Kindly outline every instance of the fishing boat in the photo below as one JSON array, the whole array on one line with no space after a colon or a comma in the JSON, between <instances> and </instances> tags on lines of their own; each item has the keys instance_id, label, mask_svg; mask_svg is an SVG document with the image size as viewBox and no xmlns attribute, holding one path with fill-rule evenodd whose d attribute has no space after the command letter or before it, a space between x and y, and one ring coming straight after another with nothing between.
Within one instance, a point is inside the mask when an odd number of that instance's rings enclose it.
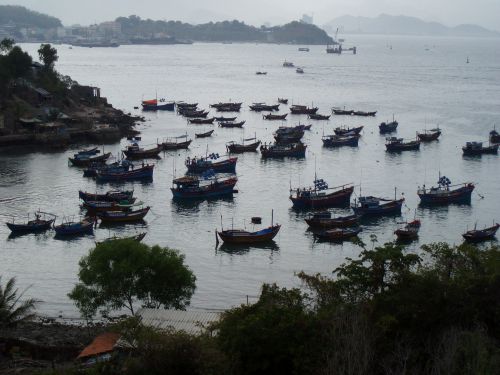
<instances>
[{"instance_id":1,"label":"fishing boat","mask_svg":"<svg viewBox=\"0 0 500 375\"><path fill-rule=\"evenodd\" d=\"M398 122L393 120L392 122L382 122L379 126L379 130L380 134L385 134L390 133L396 131L396 130L398 126Z\"/></svg>"},{"instance_id":2,"label":"fishing boat","mask_svg":"<svg viewBox=\"0 0 500 375\"><path fill-rule=\"evenodd\" d=\"M489 134L489 140L491 144L500 144L500 134L495 130L497 129L493 129Z\"/></svg>"},{"instance_id":3,"label":"fishing boat","mask_svg":"<svg viewBox=\"0 0 500 375\"><path fill-rule=\"evenodd\" d=\"M303 68L299 67L296 68L296 73L301 74L305 73L304 72Z\"/></svg>"},{"instance_id":4,"label":"fishing boat","mask_svg":"<svg viewBox=\"0 0 500 375\"><path fill-rule=\"evenodd\" d=\"M300 47L299 46L298 51L305 52L309 52L310 50L309 48L305 47Z\"/></svg>"},{"instance_id":5,"label":"fishing boat","mask_svg":"<svg viewBox=\"0 0 500 375\"><path fill-rule=\"evenodd\" d=\"M180 110L188 108L197 108L198 104L199 103L188 103L180 101L181 102L176 102L177 109Z\"/></svg>"},{"instance_id":6,"label":"fishing boat","mask_svg":"<svg viewBox=\"0 0 500 375\"><path fill-rule=\"evenodd\" d=\"M107 164L104 162L93 163L84 169L83 176L86 177L97 177L97 171L120 172L126 172L132 167L132 163L129 160L125 159L120 161L109 164Z\"/></svg>"},{"instance_id":7,"label":"fishing boat","mask_svg":"<svg viewBox=\"0 0 500 375\"><path fill-rule=\"evenodd\" d=\"M318 120L329 120L331 116L331 115L313 114L309 114L308 117L309 119Z\"/></svg>"},{"instance_id":8,"label":"fishing boat","mask_svg":"<svg viewBox=\"0 0 500 375\"><path fill-rule=\"evenodd\" d=\"M397 229L394 233L397 237L398 241L405 241L412 240L418 238L418 234L421 224L420 220L416 219L408 223L405 223L405 227Z\"/></svg>"},{"instance_id":9,"label":"fishing boat","mask_svg":"<svg viewBox=\"0 0 500 375\"><path fill-rule=\"evenodd\" d=\"M286 104L284 105L288 104L288 99L284 98L278 98L278 103L282 104Z\"/></svg>"},{"instance_id":10,"label":"fishing boat","mask_svg":"<svg viewBox=\"0 0 500 375\"><path fill-rule=\"evenodd\" d=\"M129 160L137 160L151 158L159 158L159 154L162 150L162 147L158 145L154 148L148 149L141 148L136 142L131 145L127 146L127 148L122 151L126 156Z\"/></svg>"},{"instance_id":11,"label":"fishing boat","mask_svg":"<svg viewBox=\"0 0 500 375\"><path fill-rule=\"evenodd\" d=\"M97 182L119 182L135 180L152 180L153 178L154 165L147 164L141 167L124 172L118 172L98 171L96 176Z\"/></svg>"},{"instance_id":12,"label":"fishing boat","mask_svg":"<svg viewBox=\"0 0 500 375\"><path fill-rule=\"evenodd\" d=\"M71 221L66 221L59 225L53 226L57 236L70 236L86 234L92 234L93 232L94 221L90 218L85 218L82 220L77 222Z\"/></svg>"},{"instance_id":13,"label":"fishing boat","mask_svg":"<svg viewBox=\"0 0 500 375\"><path fill-rule=\"evenodd\" d=\"M209 113L210 112L201 110L199 111L193 111L179 113L184 117L187 118L195 119L196 118L207 118L207 117Z\"/></svg>"},{"instance_id":14,"label":"fishing boat","mask_svg":"<svg viewBox=\"0 0 500 375\"><path fill-rule=\"evenodd\" d=\"M268 105L264 103L255 103L249 106L249 108L253 111L261 112L264 111L279 111L279 105L281 104L272 105Z\"/></svg>"},{"instance_id":15,"label":"fishing boat","mask_svg":"<svg viewBox=\"0 0 500 375\"><path fill-rule=\"evenodd\" d=\"M353 215L333 217L332 216L331 212L325 211L314 213L309 215L305 220L309 227L313 229L321 229L342 228L356 226L359 224L360 215L353 214Z\"/></svg>"},{"instance_id":16,"label":"fishing boat","mask_svg":"<svg viewBox=\"0 0 500 375\"><path fill-rule=\"evenodd\" d=\"M219 123L219 127L228 128L242 128L246 121L241 121L239 122L221 122Z\"/></svg>"},{"instance_id":17,"label":"fishing boat","mask_svg":"<svg viewBox=\"0 0 500 375\"><path fill-rule=\"evenodd\" d=\"M97 148L99 147L94 147L94 148L82 150L78 151L75 155L74 153L74 157L83 156L93 156L100 153L100 150Z\"/></svg>"},{"instance_id":18,"label":"fishing boat","mask_svg":"<svg viewBox=\"0 0 500 375\"><path fill-rule=\"evenodd\" d=\"M79 192L79 198L83 200L84 202L89 201L99 201L116 202L125 201L123 200L130 201L134 200L133 195L134 191L109 191L103 194L96 194L80 191Z\"/></svg>"},{"instance_id":19,"label":"fishing boat","mask_svg":"<svg viewBox=\"0 0 500 375\"><path fill-rule=\"evenodd\" d=\"M173 179L173 185L171 189L174 199L200 199L215 198L234 194L234 187L238 180L236 176L223 179L218 179L213 170L207 170L200 177L194 176L186 176L179 178Z\"/></svg>"},{"instance_id":20,"label":"fishing boat","mask_svg":"<svg viewBox=\"0 0 500 375\"><path fill-rule=\"evenodd\" d=\"M318 110L320 108L316 107L309 107L302 105L292 105L290 108L291 113L294 114L304 114L306 115L315 114Z\"/></svg>"},{"instance_id":21,"label":"fishing boat","mask_svg":"<svg viewBox=\"0 0 500 375\"><path fill-rule=\"evenodd\" d=\"M290 193L289 198L292 202L294 208L314 208L337 207L343 207L349 205L351 195L355 187L351 184L342 185L330 188L324 180L315 178L313 187L290 189Z\"/></svg>"},{"instance_id":22,"label":"fishing boat","mask_svg":"<svg viewBox=\"0 0 500 375\"><path fill-rule=\"evenodd\" d=\"M28 214L28 220L23 223L16 223L14 219L12 219L12 222L7 222L6 224L7 226L13 234L18 234L35 233L44 231L49 229L55 221L56 215L40 211L34 212L34 219L30 219Z\"/></svg>"},{"instance_id":23,"label":"fishing boat","mask_svg":"<svg viewBox=\"0 0 500 375\"><path fill-rule=\"evenodd\" d=\"M261 154L263 158L270 158L293 157L301 158L305 157L306 150L307 146L305 144L298 142L300 143L280 144L264 144L260 146Z\"/></svg>"},{"instance_id":24,"label":"fishing boat","mask_svg":"<svg viewBox=\"0 0 500 375\"><path fill-rule=\"evenodd\" d=\"M221 102L217 103L208 105L212 108L216 108L217 109L230 107L236 109L240 110L242 103L240 102Z\"/></svg>"},{"instance_id":25,"label":"fishing boat","mask_svg":"<svg viewBox=\"0 0 500 375\"><path fill-rule=\"evenodd\" d=\"M215 117L211 117L213 118L206 118L208 119L202 118L196 118L188 119L188 122L191 124L213 124Z\"/></svg>"},{"instance_id":26,"label":"fishing boat","mask_svg":"<svg viewBox=\"0 0 500 375\"><path fill-rule=\"evenodd\" d=\"M157 101L159 102L148 104L150 103L142 103L142 110L145 111L174 111L175 107L175 102L165 102Z\"/></svg>"},{"instance_id":27,"label":"fishing boat","mask_svg":"<svg viewBox=\"0 0 500 375\"><path fill-rule=\"evenodd\" d=\"M214 130L212 130L202 133L195 133L195 137L198 138L202 138L211 137L212 133L213 135Z\"/></svg>"},{"instance_id":28,"label":"fishing boat","mask_svg":"<svg viewBox=\"0 0 500 375\"><path fill-rule=\"evenodd\" d=\"M238 118L236 117L226 117L222 116L220 117L215 117L215 120L218 122L229 122L234 121Z\"/></svg>"},{"instance_id":29,"label":"fishing boat","mask_svg":"<svg viewBox=\"0 0 500 375\"><path fill-rule=\"evenodd\" d=\"M116 223L135 222L142 221L149 211L151 207L147 207L133 211L110 211L98 212L97 216L101 221L103 223Z\"/></svg>"},{"instance_id":30,"label":"fishing boat","mask_svg":"<svg viewBox=\"0 0 500 375\"><path fill-rule=\"evenodd\" d=\"M361 227L357 226L352 228L334 228L322 231L316 231L312 233L321 240L332 241L337 242L337 241L341 242L345 240L348 240L356 236L362 231Z\"/></svg>"},{"instance_id":31,"label":"fishing boat","mask_svg":"<svg viewBox=\"0 0 500 375\"><path fill-rule=\"evenodd\" d=\"M350 136L355 135L359 135L363 128L363 126L359 126L359 127L350 128L342 127L338 127L334 129L335 134L338 135L343 136L348 135Z\"/></svg>"},{"instance_id":32,"label":"fishing boat","mask_svg":"<svg viewBox=\"0 0 500 375\"><path fill-rule=\"evenodd\" d=\"M369 117L373 117L376 116L377 111L361 111L357 110L359 111L353 111L353 113L351 113L355 116Z\"/></svg>"},{"instance_id":33,"label":"fishing boat","mask_svg":"<svg viewBox=\"0 0 500 375\"><path fill-rule=\"evenodd\" d=\"M226 143L226 148L229 154L230 153L237 153L252 152L256 152L258 147L261 143L261 141L256 139L256 137L244 139L243 140L241 144L236 143L233 141ZM251 143L245 143L251 141L255 141Z\"/></svg>"},{"instance_id":34,"label":"fishing boat","mask_svg":"<svg viewBox=\"0 0 500 375\"><path fill-rule=\"evenodd\" d=\"M111 151L102 155L91 157L93 156L85 155L80 155L75 154L73 158L68 158L72 165L75 166L80 167L84 167L88 166L93 163L101 162L105 162L111 155Z\"/></svg>"},{"instance_id":35,"label":"fishing boat","mask_svg":"<svg viewBox=\"0 0 500 375\"><path fill-rule=\"evenodd\" d=\"M435 129L428 130L424 130L422 133L418 132L417 131L417 136L420 141L423 142L430 142L438 139L441 134L441 132L439 128L435 128Z\"/></svg>"},{"instance_id":36,"label":"fishing boat","mask_svg":"<svg viewBox=\"0 0 500 375\"><path fill-rule=\"evenodd\" d=\"M185 135L179 136L167 139L157 145L164 151L175 150L184 149L188 149L190 145L192 142L192 140L189 140L187 134ZM184 139L184 141L178 141L181 140Z\"/></svg>"},{"instance_id":37,"label":"fishing boat","mask_svg":"<svg viewBox=\"0 0 500 375\"><path fill-rule=\"evenodd\" d=\"M499 144L491 144L488 146L483 146L483 142L467 142L465 146L462 147L463 155L470 156L475 156L485 154L497 154L498 152Z\"/></svg>"},{"instance_id":38,"label":"fishing boat","mask_svg":"<svg viewBox=\"0 0 500 375\"><path fill-rule=\"evenodd\" d=\"M236 164L238 159L237 157L231 157L218 161L216 161L220 158L219 154L213 153L204 157L196 157L192 158L188 157L185 162L185 164L188 170L188 173L201 173L207 170L212 169L218 173L235 173Z\"/></svg>"},{"instance_id":39,"label":"fishing boat","mask_svg":"<svg viewBox=\"0 0 500 375\"><path fill-rule=\"evenodd\" d=\"M123 237L117 237L115 236L107 238L102 241L98 242L96 242L96 245L107 243L115 241L124 241L131 240L137 242L141 242L147 234L148 233L144 232L133 236Z\"/></svg>"},{"instance_id":40,"label":"fishing boat","mask_svg":"<svg viewBox=\"0 0 500 375\"><path fill-rule=\"evenodd\" d=\"M323 146L326 147L337 147L346 146L357 147L358 145L359 139L359 135L340 136L336 135L328 135L322 137Z\"/></svg>"},{"instance_id":41,"label":"fishing boat","mask_svg":"<svg viewBox=\"0 0 500 375\"><path fill-rule=\"evenodd\" d=\"M356 214L363 215L368 215L375 216L395 214L400 214L404 198L394 200L370 196L362 196L357 199L352 206L352 208Z\"/></svg>"},{"instance_id":42,"label":"fishing boat","mask_svg":"<svg viewBox=\"0 0 500 375\"><path fill-rule=\"evenodd\" d=\"M353 115L354 111L355 110L349 110L334 108L332 108L332 110L333 114L338 115L346 115L350 116Z\"/></svg>"},{"instance_id":43,"label":"fishing boat","mask_svg":"<svg viewBox=\"0 0 500 375\"><path fill-rule=\"evenodd\" d=\"M413 150L420 150L420 142L418 139L414 140L406 140L406 141L402 138L392 137L388 137L385 144L387 152L397 152Z\"/></svg>"},{"instance_id":44,"label":"fishing boat","mask_svg":"<svg viewBox=\"0 0 500 375\"><path fill-rule=\"evenodd\" d=\"M84 201L82 207L87 210L89 214L94 214L98 212L109 211L131 211L134 207L143 205L143 202L135 202L135 199L131 201L124 200L119 202L101 201Z\"/></svg>"},{"instance_id":45,"label":"fishing boat","mask_svg":"<svg viewBox=\"0 0 500 375\"><path fill-rule=\"evenodd\" d=\"M491 239L495 237L497 231L500 226L500 224L496 223L496 224L490 227L480 230L476 229L476 226L473 230L469 230L462 234L462 235L466 241L471 242L479 242Z\"/></svg>"},{"instance_id":46,"label":"fishing boat","mask_svg":"<svg viewBox=\"0 0 500 375\"><path fill-rule=\"evenodd\" d=\"M258 71L257 70L256 75L267 75L267 72L263 71Z\"/></svg>"},{"instance_id":47,"label":"fishing boat","mask_svg":"<svg viewBox=\"0 0 500 375\"><path fill-rule=\"evenodd\" d=\"M268 120L286 120L286 118L288 114L286 113L281 115L269 113L270 114L263 115L263 119Z\"/></svg>"},{"instance_id":48,"label":"fishing boat","mask_svg":"<svg viewBox=\"0 0 500 375\"><path fill-rule=\"evenodd\" d=\"M273 135L275 139L276 143L283 144L297 143L300 142L305 133L304 130L298 128L280 127Z\"/></svg>"},{"instance_id":49,"label":"fishing boat","mask_svg":"<svg viewBox=\"0 0 500 375\"><path fill-rule=\"evenodd\" d=\"M286 59L283 63L283 67L287 67L291 68L295 67L294 63L292 62L286 61Z\"/></svg>"},{"instance_id":50,"label":"fishing boat","mask_svg":"<svg viewBox=\"0 0 500 375\"><path fill-rule=\"evenodd\" d=\"M461 203L466 203L470 202L472 193L475 187L473 183L468 182L454 185L451 184L451 180L445 176L440 175L438 181L438 186L427 189L424 184L422 188L418 187L417 193L421 201L421 204L438 204Z\"/></svg>"},{"instance_id":51,"label":"fishing boat","mask_svg":"<svg viewBox=\"0 0 500 375\"><path fill-rule=\"evenodd\" d=\"M232 228L227 230L221 228L221 232L216 230L216 240L218 245L218 240L217 236L226 244L236 244L240 245L262 243L272 241L279 231L282 225L278 224L274 224L274 215L272 212L271 220L271 224L269 227L253 232L241 229L236 229Z\"/></svg>"}]
</instances>

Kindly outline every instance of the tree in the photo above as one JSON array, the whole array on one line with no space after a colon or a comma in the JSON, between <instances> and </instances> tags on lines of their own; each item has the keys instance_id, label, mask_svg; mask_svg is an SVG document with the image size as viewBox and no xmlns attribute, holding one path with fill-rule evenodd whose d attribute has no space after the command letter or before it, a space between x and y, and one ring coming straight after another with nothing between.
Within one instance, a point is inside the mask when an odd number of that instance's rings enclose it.
<instances>
[{"instance_id":1,"label":"tree","mask_svg":"<svg viewBox=\"0 0 500 375\"><path fill-rule=\"evenodd\" d=\"M172 308L183 309L188 304L195 289L195 282L196 278L190 269L184 265L184 256L175 250L158 246L151 247L132 240L114 240L99 244L80 260L79 282L68 295L75 303L84 317L88 319L94 316L99 308L106 312L113 310L127 309L131 314L135 316L135 303L140 302L143 307L156 308Z\"/></svg>"},{"instance_id":2,"label":"tree","mask_svg":"<svg viewBox=\"0 0 500 375\"><path fill-rule=\"evenodd\" d=\"M49 44L41 44L39 49L38 50L39 58L47 69L52 69L54 65L54 64L58 59L57 50Z\"/></svg>"},{"instance_id":3,"label":"tree","mask_svg":"<svg viewBox=\"0 0 500 375\"><path fill-rule=\"evenodd\" d=\"M16 281L14 277L9 279L3 288L0 282L0 327L13 325L30 319L34 317L34 310L38 301L32 298L21 301L26 290L20 293L19 292L15 285ZM1 283L1 276L0 281Z\"/></svg>"},{"instance_id":4,"label":"tree","mask_svg":"<svg viewBox=\"0 0 500 375\"><path fill-rule=\"evenodd\" d=\"M0 54L8 53L12 49L15 44L14 40L12 39L4 38L0 43Z\"/></svg>"}]
</instances>

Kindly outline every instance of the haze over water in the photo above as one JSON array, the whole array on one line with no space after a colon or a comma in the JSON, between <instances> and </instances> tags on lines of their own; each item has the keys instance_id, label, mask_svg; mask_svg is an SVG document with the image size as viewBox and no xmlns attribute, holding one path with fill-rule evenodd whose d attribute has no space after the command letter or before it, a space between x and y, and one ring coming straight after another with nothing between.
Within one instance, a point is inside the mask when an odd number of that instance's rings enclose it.
<instances>
[{"instance_id":1,"label":"haze over water","mask_svg":"<svg viewBox=\"0 0 500 375\"><path fill-rule=\"evenodd\" d=\"M397 223L415 216L423 221L419 240L408 247L408 251L417 251L422 244L438 241L461 243L461 233L477 222L479 227L500 220L499 155L485 155L480 158L462 158L461 147L467 141L486 139L495 122L500 126L500 40L391 37L360 37L347 40L358 47L358 55L327 55L323 46L312 46L309 53L297 52L297 45L203 44L171 46L122 46L118 48L84 48L57 46L59 57L57 69L82 84L96 85L113 106L135 114L142 98L162 97L200 103L200 107L208 109L208 103L231 100L245 103L238 119L247 120L244 129L226 129L205 125L188 125L184 119L171 112L143 113L148 121L140 126L144 145L155 143L157 138L187 134L194 140L189 150L165 153L157 163L153 183L96 184L94 180L82 177L82 169L67 166L67 158L83 145L63 152L24 153L18 150L0 150L0 220L7 221L9 215L22 216L39 208L57 214L59 218L80 214L78 190L103 191L113 188L134 189L136 197L152 207L143 226L130 225L108 229L97 228L95 235L67 241L55 240L53 231L9 239L8 227L0 225L0 274L5 278L16 275L20 287L32 285L28 293L44 301L38 310L49 315L78 316L76 309L66 296L77 280L78 261L98 241L114 234L124 236L147 230L144 242L180 249L197 278L197 289L191 304L197 308L225 308L245 302L246 295L257 296L262 282L276 282L283 286L298 286L294 271L329 273L348 257L356 257L361 249L347 242L342 245L315 242L304 221L306 213L293 211L288 196L289 186L310 186L316 174L333 186L354 182L364 195L391 197L404 193L406 200L402 216L382 218L365 225L359 237L368 244L373 233L380 244L393 239ZM379 112L375 118L333 116L329 122L315 121L304 139L309 148L305 159L262 160L259 153L239 154L237 194L231 199L182 204L173 202L170 190L174 169L177 177L185 173L184 158L206 154L206 149L223 155L226 142L256 136L263 141L271 141L273 132L282 122L262 121L262 114L249 111L248 105L254 102L275 103L278 97L286 97L293 103L319 106L319 113L329 114L332 106ZM254 228L250 223L251 216L263 216L263 225L269 225L273 208L275 221L283 224L274 246L242 249L232 252L226 247L216 249L214 230L221 227L221 214L224 226ZM418 208L417 186L436 184L439 171L456 183L471 181L478 183L470 205L453 205L437 208ZM443 133L439 142L421 145L420 152L385 153L385 137L378 134L378 123L392 119L393 114L399 122L397 137L414 138L415 132L439 126ZM330 134L339 125L365 126L358 148L327 149L322 147L321 134ZM281 66L285 58L304 68L303 76ZM310 123L306 116L289 116L286 124ZM194 133L215 129L213 138L194 139ZM116 154L127 144L124 139L121 144L106 145L105 150ZM23 45L35 57L38 45ZM266 76L255 76L257 70L269 72ZM281 105L279 113L288 112L288 106ZM334 210L345 215L349 210Z\"/></svg>"}]
</instances>

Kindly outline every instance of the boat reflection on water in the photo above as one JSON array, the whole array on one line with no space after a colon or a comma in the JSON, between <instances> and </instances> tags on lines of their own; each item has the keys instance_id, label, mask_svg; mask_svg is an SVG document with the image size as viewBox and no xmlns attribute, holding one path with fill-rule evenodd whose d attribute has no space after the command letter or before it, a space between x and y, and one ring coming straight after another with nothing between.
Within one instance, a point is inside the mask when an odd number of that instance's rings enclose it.
<instances>
[{"instance_id":1,"label":"boat reflection on water","mask_svg":"<svg viewBox=\"0 0 500 375\"><path fill-rule=\"evenodd\" d=\"M242 255L247 253L251 250L259 249L264 250L269 250L272 252L280 250L279 245L273 240L264 243L246 244L233 244L223 243L216 247L216 253L221 252L233 255Z\"/></svg>"}]
</instances>

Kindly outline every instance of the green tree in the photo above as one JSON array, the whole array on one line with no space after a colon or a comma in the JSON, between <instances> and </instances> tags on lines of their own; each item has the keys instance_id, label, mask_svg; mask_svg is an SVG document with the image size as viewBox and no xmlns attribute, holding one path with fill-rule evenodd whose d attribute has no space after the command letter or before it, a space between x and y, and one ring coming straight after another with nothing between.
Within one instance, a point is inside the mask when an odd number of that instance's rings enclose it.
<instances>
[{"instance_id":1,"label":"green tree","mask_svg":"<svg viewBox=\"0 0 500 375\"><path fill-rule=\"evenodd\" d=\"M53 69L53 67L55 63L58 59L57 50L49 44L41 44L39 49L38 50L39 58L47 69Z\"/></svg>"},{"instance_id":2,"label":"green tree","mask_svg":"<svg viewBox=\"0 0 500 375\"><path fill-rule=\"evenodd\" d=\"M69 295L85 318L92 318L100 308L106 313L113 310L127 309L133 316L135 312L135 304L140 303L143 307L156 308L173 308L182 309L189 304L191 296L194 292L196 278L192 272L184 263L184 256L175 250L158 246L151 247L132 240L115 240L98 244L89 254L80 260L79 282Z\"/></svg>"},{"instance_id":3,"label":"green tree","mask_svg":"<svg viewBox=\"0 0 500 375\"><path fill-rule=\"evenodd\" d=\"M0 43L0 54L4 54L10 52L10 51L13 47L15 44L14 40L12 39L4 38Z\"/></svg>"},{"instance_id":4,"label":"green tree","mask_svg":"<svg viewBox=\"0 0 500 375\"><path fill-rule=\"evenodd\" d=\"M16 281L14 277L8 280L3 288L1 284L1 276L0 278L0 327L13 325L30 319L34 317L34 311L38 301L34 299L30 298L22 300L26 290L20 293L19 292L15 285Z\"/></svg>"}]
</instances>

